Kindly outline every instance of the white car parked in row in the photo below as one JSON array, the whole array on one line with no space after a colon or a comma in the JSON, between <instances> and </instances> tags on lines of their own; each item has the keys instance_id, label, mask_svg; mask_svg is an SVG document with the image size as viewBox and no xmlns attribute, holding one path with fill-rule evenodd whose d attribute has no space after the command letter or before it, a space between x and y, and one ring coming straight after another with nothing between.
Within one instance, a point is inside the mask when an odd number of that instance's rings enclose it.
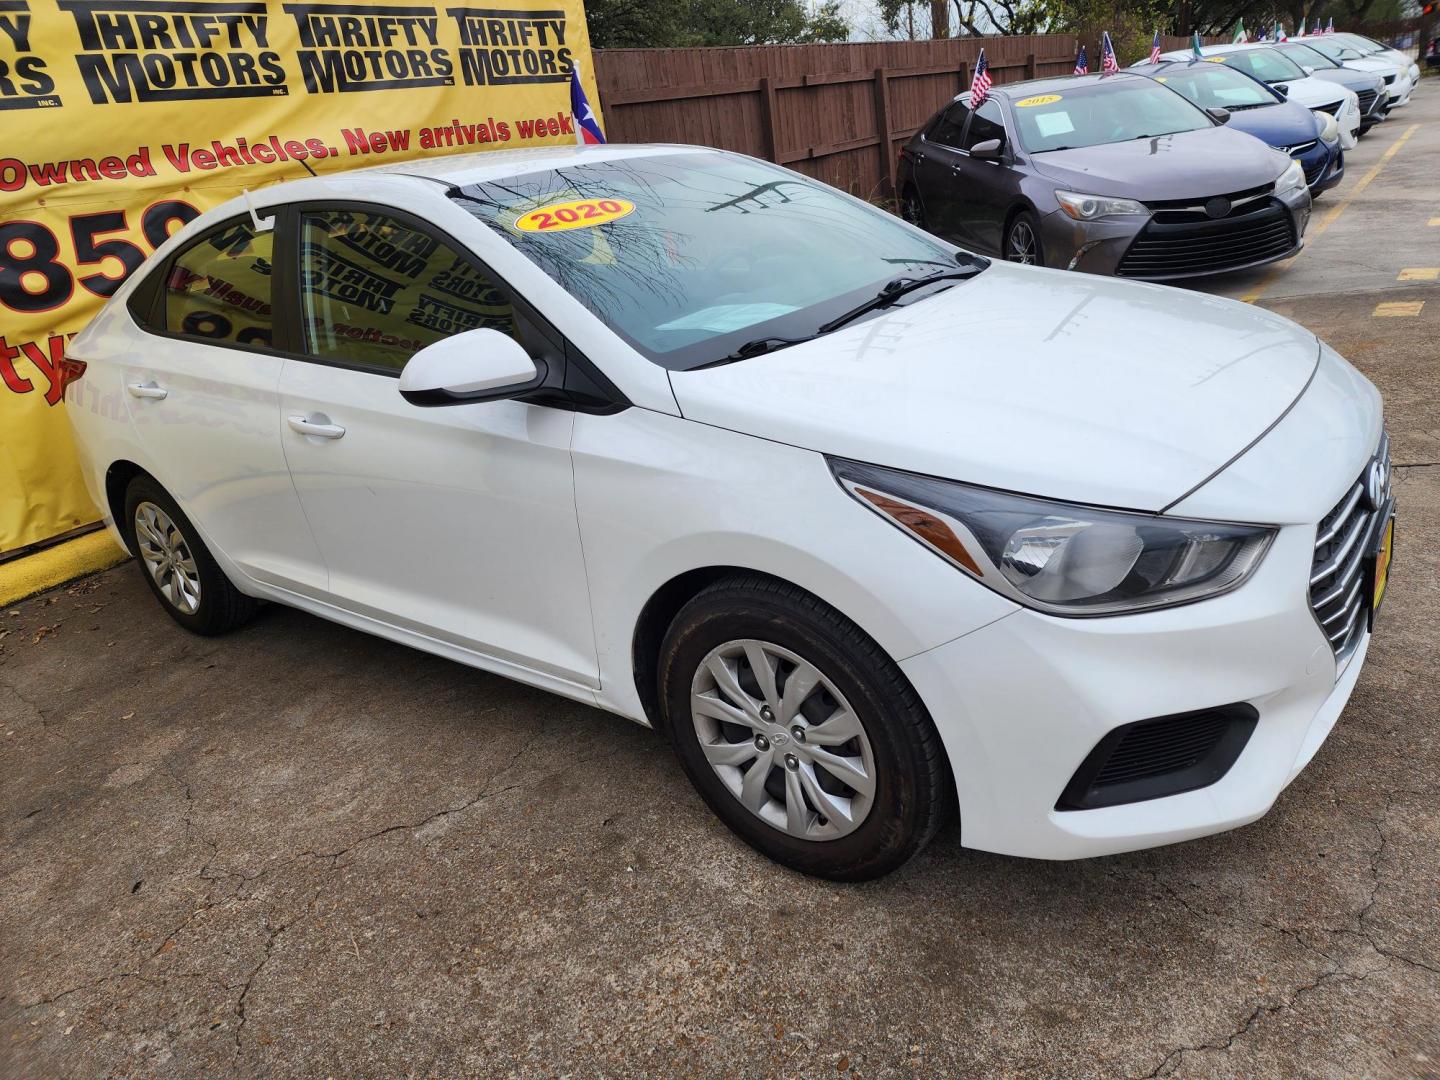
<instances>
[{"instance_id":1,"label":"white car parked in row","mask_svg":"<svg viewBox=\"0 0 1440 1080\"><path fill-rule=\"evenodd\" d=\"M1339 128L1341 149L1353 150L1358 143L1362 117L1357 94L1342 86L1307 75L1302 68L1266 43L1202 46L1201 53L1205 59L1230 65L1282 92L1288 99L1320 113L1334 117ZM1162 54L1162 59L1187 60L1193 57L1192 50L1178 50Z\"/></svg>"},{"instance_id":2,"label":"white car parked in row","mask_svg":"<svg viewBox=\"0 0 1440 1080\"><path fill-rule=\"evenodd\" d=\"M1396 75L1394 83L1386 81L1392 91L1391 108L1400 107L1409 103L1410 91L1420 80L1420 68L1414 57L1403 51L1390 48L1370 38L1351 33L1338 33L1334 35L1327 35L1327 39L1352 47L1366 59L1383 61L1391 65Z\"/></svg>"},{"instance_id":3,"label":"white car parked in row","mask_svg":"<svg viewBox=\"0 0 1440 1080\"><path fill-rule=\"evenodd\" d=\"M71 344L69 405L92 493L168 614L199 634L232 629L268 599L535 685L663 729L704 800L746 842L792 867L845 880L884 874L918 851L957 801L963 844L1043 859L1105 854L1212 834L1259 818L1320 747L1356 683L1384 586L1393 518L1380 397L1370 383L1305 329L1261 309L1180 290L985 261L812 179L747 157L688 147L609 146L449 157L283 184L207 212L169 240Z\"/></svg>"}]
</instances>

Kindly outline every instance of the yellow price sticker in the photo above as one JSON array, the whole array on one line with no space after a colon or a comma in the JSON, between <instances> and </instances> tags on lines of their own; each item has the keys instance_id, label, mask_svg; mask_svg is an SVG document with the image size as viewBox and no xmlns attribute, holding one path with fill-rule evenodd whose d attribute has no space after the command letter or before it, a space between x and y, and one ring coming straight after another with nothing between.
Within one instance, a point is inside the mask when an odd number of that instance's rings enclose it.
<instances>
[{"instance_id":1,"label":"yellow price sticker","mask_svg":"<svg viewBox=\"0 0 1440 1080\"><path fill-rule=\"evenodd\" d=\"M1156 76L1155 81L1162 83L1166 83L1168 80L1168 78L1164 76Z\"/></svg>"},{"instance_id":2,"label":"yellow price sticker","mask_svg":"<svg viewBox=\"0 0 1440 1080\"><path fill-rule=\"evenodd\" d=\"M1221 56L1213 56L1211 57L1206 57L1202 58L1207 62L1214 63L1227 63L1227 57Z\"/></svg>"},{"instance_id":3,"label":"yellow price sticker","mask_svg":"<svg viewBox=\"0 0 1440 1080\"><path fill-rule=\"evenodd\" d=\"M628 216L636 210L635 203L622 199L584 199L560 202L528 211L517 219L515 225L516 229L526 232L556 232L604 225Z\"/></svg>"},{"instance_id":4,"label":"yellow price sticker","mask_svg":"<svg viewBox=\"0 0 1440 1080\"><path fill-rule=\"evenodd\" d=\"M1056 94L1049 94L1030 97L1019 101L1015 103L1015 107L1032 107L1050 104L1062 100L1062 95Z\"/></svg>"}]
</instances>

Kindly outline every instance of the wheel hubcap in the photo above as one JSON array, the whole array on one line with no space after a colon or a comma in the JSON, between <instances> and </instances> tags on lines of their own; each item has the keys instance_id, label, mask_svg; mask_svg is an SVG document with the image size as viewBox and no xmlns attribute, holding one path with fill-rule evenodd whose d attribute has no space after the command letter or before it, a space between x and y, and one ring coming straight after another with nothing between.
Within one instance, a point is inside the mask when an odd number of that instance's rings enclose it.
<instances>
[{"instance_id":1,"label":"wheel hubcap","mask_svg":"<svg viewBox=\"0 0 1440 1080\"><path fill-rule=\"evenodd\" d=\"M722 782L746 809L776 829L806 840L830 840L846 835L863 823L873 804L876 786L873 752L862 723L834 684L813 665L795 653L768 642L748 639L727 642L708 653L692 680L692 718L703 753Z\"/></svg>"},{"instance_id":2,"label":"wheel hubcap","mask_svg":"<svg viewBox=\"0 0 1440 1080\"><path fill-rule=\"evenodd\" d=\"M163 509L150 502L142 502L135 510L135 533L142 562L161 593L169 603L184 614L194 614L200 606L201 588L197 565L184 537Z\"/></svg>"},{"instance_id":3,"label":"wheel hubcap","mask_svg":"<svg viewBox=\"0 0 1440 1080\"><path fill-rule=\"evenodd\" d=\"M1033 265L1036 261L1036 247L1035 238L1031 229L1024 221L1015 223L1011 231L1008 259L1021 264Z\"/></svg>"}]
</instances>

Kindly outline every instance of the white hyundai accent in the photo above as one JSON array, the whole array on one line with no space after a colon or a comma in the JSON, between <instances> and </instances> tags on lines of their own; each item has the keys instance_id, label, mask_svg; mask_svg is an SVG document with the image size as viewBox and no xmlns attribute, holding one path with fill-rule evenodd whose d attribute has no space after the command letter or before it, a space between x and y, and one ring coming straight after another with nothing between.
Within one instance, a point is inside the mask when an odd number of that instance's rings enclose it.
<instances>
[{"instance_id":1,"label":"white hyundai accent","mask_svg":"<svg viewBox=\"0 0 1440 1080\"><path fill-rule=\"evenodd\" d=\"M1393 522L1380 397L1370 383L1308 331L1261 309L1174 289L985 261L814 180L748 157L688 147L609 147L460 156L281 184L192 220L127 281L71 347L69 405L93 494L167 613L198 634L231 630L268 599L525 682L663 729L699 793L732 830L763 853L804 871L847 880L881 875L915 854L956 803L964 845L1042 859L1101 855L1202 836L1258 819L1317 751L1355 686L1384 587Z\"/></svg>"}]
</instances>

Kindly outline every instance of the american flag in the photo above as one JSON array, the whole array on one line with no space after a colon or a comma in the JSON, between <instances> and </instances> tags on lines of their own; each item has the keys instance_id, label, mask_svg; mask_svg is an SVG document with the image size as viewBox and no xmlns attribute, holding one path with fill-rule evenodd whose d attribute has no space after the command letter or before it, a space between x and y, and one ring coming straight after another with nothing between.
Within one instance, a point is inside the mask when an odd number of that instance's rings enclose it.
<instances>
[{"instance_id":1,"label":"american flag","mask_svg":"<svg viewBox=\"0 0 1440 1080\"><path fill-rule=\"evenodd\" d=\"M1117 58L1108 31L1104 31L1102 38L1102 73L1117 73L1119 69Z\"/></svg>"},{"instance_id":2,"label":"american flag","mask_svg":"<svg viewBox=\"0 0 1440 1080\"><path fill-rule=\"evenodd\" d=\"M977 60L970 90L971 96L971 109L976 108L985 101L992 84L989 67L983 47Z\"/></svg>"},{"instance_id":3,"label":"american flag","mask_svg":"<svg viewBox=\"0 0 1440 1080\"><path fill-rule=\"evenodd\" d=\"M1324 31L1318 18L1317 18L1312 36L1322 35Z\"/></svg>"},{"instance_id":4,"label":"american flag","mask_svg":"<svg viewBox=\"0 0 1440 1080\"><path fill-rule=\"evenodd\" d=\"M1328 21L1324 34L1331 34L1335 33L1335 30L1333 22L1333 16Z\"/></svg>"},{"instance_id":5,"label":"american flag","mask_svg":"<svg viewBox=\"0 0 1440 1080\"><path fill-rule=\"evenodd\" d=\"M1161 52L1161 37L1157 28L1154 34L1148 63L1155 64L1160 62Z\"/></svg>"},{"instance_id":6,"label":"american flag","mask_svg":"<svg viewBox=\"0 0 1440 1080\"><path fill-rule=\"evenodd\" d=\"M1088 75L1089 71L1086 47L1081 43L1075 65L1074 72L1075 75Z\"/></svg>"}]
</instances>

